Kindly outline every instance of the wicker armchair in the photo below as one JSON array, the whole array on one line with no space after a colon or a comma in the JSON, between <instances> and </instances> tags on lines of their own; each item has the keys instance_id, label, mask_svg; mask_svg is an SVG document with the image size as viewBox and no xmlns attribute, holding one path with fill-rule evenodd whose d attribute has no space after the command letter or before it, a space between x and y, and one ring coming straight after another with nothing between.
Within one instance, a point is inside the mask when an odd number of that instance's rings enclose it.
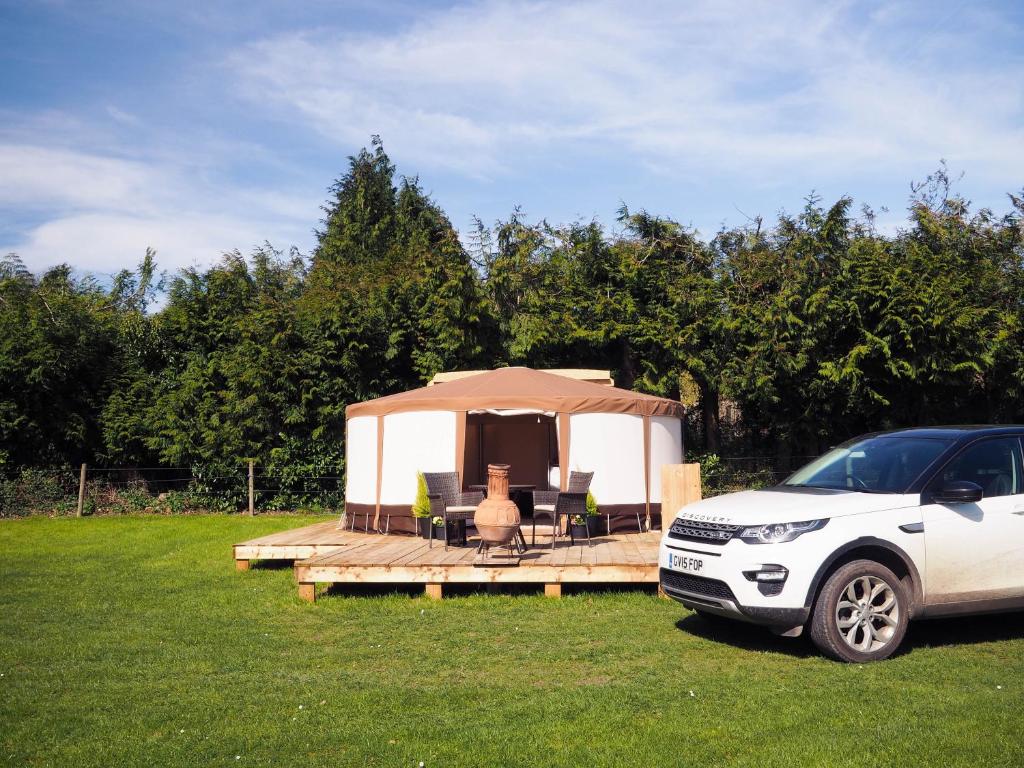
<instances>
[{"instance_id":1,"label":"wicker armchair","mask_svg":"<svg viewBox=\"0 0 1024 768\"><path fill-rule=\"evenodd\" d=\"M533 527L531 545L535 543L537 516L551 517L552 523L552 550L555 547L559 522L562 515L566 515L571 543L575 544L571 526L571 516L580 514L586 520L587 513L586 502L590 484L594 474L593 472L586 473L573 471L570 475L567 486L567 491L534 491L534 502ZM587 527L588 546L592 546L588 525Z\"/></svg>"},{"instance_id":2,"label":"wicker armchair","mask_svg":"<svg viewBox=\"0 0 1024 768\"><path fill-rule=\"evenodd\" d=\"M483 492L462 492L458 472L442 472L438 473L424 472L423 474L431 509L431 517L437 516L443 518L445 529L445 549L448 550L448 523L459 520L470 521L484 497ZM433 525L430 525L429 546L433 545Z\"/></svg>"}]
</instances>

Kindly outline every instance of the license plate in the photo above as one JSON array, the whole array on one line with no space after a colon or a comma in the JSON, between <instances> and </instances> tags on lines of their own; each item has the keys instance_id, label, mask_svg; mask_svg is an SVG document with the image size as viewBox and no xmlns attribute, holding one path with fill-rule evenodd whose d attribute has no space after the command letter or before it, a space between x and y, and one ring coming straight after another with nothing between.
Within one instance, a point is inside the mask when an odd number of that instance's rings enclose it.
<instances>
[{"instance_id":1,"label":"license plate","mask_svg":"<svg viewBox=\"0 0 1024 768\"><path fill-rule=\"evenodd\" d=\"M699 573L703 568L703 560L685 555L676 553L670 551L668 554L668 566L670 569L693 573Z\"/></svg>"}]
</instances>

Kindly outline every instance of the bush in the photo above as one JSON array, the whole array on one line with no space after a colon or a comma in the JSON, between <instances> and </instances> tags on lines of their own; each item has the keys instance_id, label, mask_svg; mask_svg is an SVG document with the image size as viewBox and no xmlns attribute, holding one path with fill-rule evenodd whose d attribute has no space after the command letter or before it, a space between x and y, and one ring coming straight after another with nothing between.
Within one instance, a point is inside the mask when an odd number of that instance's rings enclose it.
<instances>
[{"instance_id":1,"label":"bush","mask_svg":"<svg viewBox=\"0 0 1024 768\"><path fill-rule=\"evenodd\" d=\"M708 497L743 490L761 488L775 483L775 474L770 468L759 466L755 460L743 458L733 459L723 459L716 454L710 453L694 456L690 459L699 463L701 468L701 479L702 495Z\"/></svg>"},{"instance_id":2,"label":"bush","mask_svg":"<svg viewBox=\"0 0 1024 768\"><path fill-rule=\"evenodd\" d=\"M72 473L26 468L16 474L0 481L0 517L19 517L34 513L57 514L73 514L77 508L77 502Z\"/></svg>"},{"instance_id":3,"label":"bush","mask_svg":"<svg viewBox=\"0 0 1024 768\"><path fill-rule=\"evenodd\" d=\"M417 518L425 518L430 516L430 504L425 479L422 473L417 472L417 488L416 497L411 509L413 516Z\"/></svg>"}]
</instances>

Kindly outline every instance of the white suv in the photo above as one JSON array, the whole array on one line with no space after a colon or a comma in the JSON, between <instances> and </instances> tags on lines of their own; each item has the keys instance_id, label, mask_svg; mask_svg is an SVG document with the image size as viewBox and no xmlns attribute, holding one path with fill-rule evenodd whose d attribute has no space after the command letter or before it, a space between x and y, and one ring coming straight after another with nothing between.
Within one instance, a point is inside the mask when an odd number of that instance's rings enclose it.
<instances>
[{"instance_id":1,"label":"white suv","mask_svg":"<svg viewBox=\"0 0 1024 768\"><path fill-rule=\"evenodd\" d=\"M665 593L705 617L726 617L769 626L780 635L798 636L806 626L815 644L828 656L853 663L887 658L898 648L911 618L1024 609L1024 427L952 427L912 429L868 435L849 441L807 465L778 486L715 497L681 509L660 544L660 584Z\"/></svg>"}]
</instances>

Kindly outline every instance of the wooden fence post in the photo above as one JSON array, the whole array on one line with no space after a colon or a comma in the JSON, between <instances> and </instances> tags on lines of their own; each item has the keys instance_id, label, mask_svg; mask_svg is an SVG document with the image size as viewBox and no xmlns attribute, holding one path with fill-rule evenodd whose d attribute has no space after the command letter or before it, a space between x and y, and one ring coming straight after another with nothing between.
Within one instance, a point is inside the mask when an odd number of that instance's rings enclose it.
<instances>
[{"instance_id":1,"label":"wooden fence post","mask_svg":"<svg viewBox=\"0 0 1024 768\"><path fill-rule=\"evenodd\" d=\"M82 463L80 469L80 477L78 497L77 510L76 517L82 517L84 512L87 467L86 463Z\"/></svg>"},{"instance_id":2,"label":"wooden fence post","mask_svg":"<svg viewBox=\"0 0 1024 768\"><path fill-rule=\"evenodd\" d=\"M249 459L248 464L248 514L254 517L254 461Z\"/></svg>"},{"instance_id":3,"label":"wooden fence post","mask_svg":"<svg viewBox=\"0 0 1024 768\"><path fill-rule=\"evenodd\" d=\"M663 465L661 469L662 491L662 513L663 527L666 519L670 522L682 507L700 500L702 495L700 476L700 465L696 463L689 464Z\"/></svg>"}]
</instances>

